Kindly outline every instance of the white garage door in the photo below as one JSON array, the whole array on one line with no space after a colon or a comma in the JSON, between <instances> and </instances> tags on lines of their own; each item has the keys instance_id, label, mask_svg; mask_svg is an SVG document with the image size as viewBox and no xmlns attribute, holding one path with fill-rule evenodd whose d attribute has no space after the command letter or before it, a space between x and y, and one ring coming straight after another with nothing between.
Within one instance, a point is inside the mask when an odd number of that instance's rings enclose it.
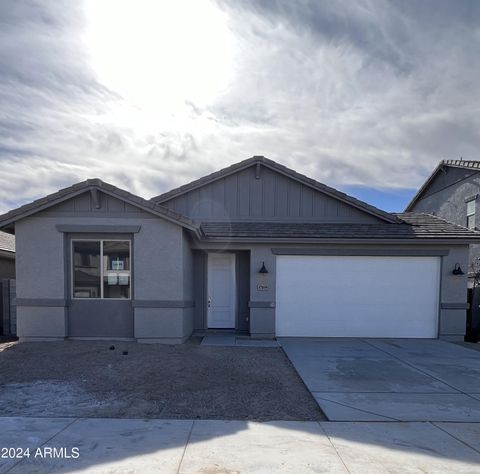
<instances>
[{"instance_id":1,"label":"white garage door","mask_svg":"<svg viewBox=\"0 0 480 474\"><path fill-rule=\"evenodd\" d=\"M277 336L320 337L360 337L437 338L440 262L439 257L379 257L349 256L278 256L276 274L276 332Z\"/></svg>"}]
</instances>

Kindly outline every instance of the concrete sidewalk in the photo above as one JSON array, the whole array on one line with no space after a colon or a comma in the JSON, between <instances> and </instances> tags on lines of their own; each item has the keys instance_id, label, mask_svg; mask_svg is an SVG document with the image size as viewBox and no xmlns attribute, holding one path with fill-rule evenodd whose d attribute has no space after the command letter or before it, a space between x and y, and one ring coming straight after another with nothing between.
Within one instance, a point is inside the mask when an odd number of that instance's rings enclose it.
<instances>
[{"instance_id":1,"label":"concrete sidewalk","mask_svg":"<svg viewBox=\"0 0 480 474\"><path fill-rule=\"evenodd\" d=\"M480 473L480 424L452 423L392 423L306 422L284 421L263 423L240 421L143 420L128 419L0 418L0 448L30 448L30 459L0 459L0 472L25 473L81 472L128 473L243 473L370 472L433 472ZM62 458L51 459L52 448L64 448ZM78 448L79 458L64 458L75 452L74 448Z\"/></svg>"}]
</instances>

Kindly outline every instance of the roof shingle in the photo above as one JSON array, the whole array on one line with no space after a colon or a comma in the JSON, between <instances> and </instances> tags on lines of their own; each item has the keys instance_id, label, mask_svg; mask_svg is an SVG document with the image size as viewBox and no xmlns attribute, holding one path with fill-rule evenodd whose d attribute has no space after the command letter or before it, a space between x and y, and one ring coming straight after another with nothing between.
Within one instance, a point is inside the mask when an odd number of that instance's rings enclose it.
<instances>
[{"instance_id":1,"label":"roof shingle","mask_svg":"<svg viewBox=\"0 0 480 474\"><path fill-rule=\"evenodd\" d=\"M394 223L364 224L358 223L276 223L254 222L217 222L202 223L201 228L205 237L209 239L236 238L245 239L285 239L344 239L437 239L480 240L480 232L475 232L463 227L451 223L437 217L426 214L402 213L394 215L402 221L398 224Z\"/></svg>"}]
</instances>

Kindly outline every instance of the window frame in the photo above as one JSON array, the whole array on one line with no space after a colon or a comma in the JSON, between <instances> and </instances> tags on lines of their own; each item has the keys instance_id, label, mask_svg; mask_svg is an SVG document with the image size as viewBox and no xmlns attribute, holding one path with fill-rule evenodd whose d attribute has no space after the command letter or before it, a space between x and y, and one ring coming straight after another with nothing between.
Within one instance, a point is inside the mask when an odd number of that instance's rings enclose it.
<instances>
[{"instance_id":1,"label":"window frame","mask_svg":"<svg viewBox=\"0 0 480 474\"><path fill-rule=\"evenodd\" d=\"M131 301L132 299L133 284L132 280L133 268L133 264L131 248L131 239L121 238L116 239L114 238L72 238L70 241L70 262L71 270L70 268L71 286L71 299L78 301ZM129 246L130 269L129 272L129 298L104 298L104 274L103 251L103 242L112 242L110 241L121 242L128 242ZM74 276L75 272L74 255L74 242L100 242L100 297L96 298L88 297L74 297L74 284L75 283Z\"/></svg>"},{"instance_id":2,"label":"window frame","mask_svg":"<svg viewBox=\"0 0 480 474\"><path fill-rule=\"evenodd\" d=\"M467 201L466 202L467 207L466 212L466 227L470 230L476 230L477 226L476 225L476 198L474 198ZM471 228L469 225L469 218L471 217L473 216L474 222L474 224ZM469 213L468 209L470 203L473 203L473 212Z\"/></svg>"}]
</instances>

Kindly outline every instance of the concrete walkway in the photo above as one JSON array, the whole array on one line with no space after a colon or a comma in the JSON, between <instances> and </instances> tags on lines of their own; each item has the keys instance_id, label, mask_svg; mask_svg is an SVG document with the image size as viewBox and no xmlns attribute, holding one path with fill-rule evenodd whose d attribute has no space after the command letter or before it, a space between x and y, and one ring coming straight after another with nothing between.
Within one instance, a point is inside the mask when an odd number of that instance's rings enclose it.
<instances>
[{"instance_id":1,"label":"concrete walkway","mask_svg":"<svg viewBox=\"0 0 480 474\"><path fill-rule=\"evenodd\" d=\"M281 345L276 340L270 339L258 339L238 336L234 334L226 333L210 333L202 338L201 345L208 346L230 346L253 347L278 347Z\"/></svg>"},{"instance_id":2,"label":"concrete walkway","mask_svg":"<svg viewBox=\"0 0 480 474\"><path fill-rule=\"evenodd\" d=\"M277 422L154 420L22 418L0 418L0 447L30 448L30 458L21 460L0 459L0 472L27 473L91 472L100 473L216 473L272 473L345 472L356 473L433 472L480 473L480 424L450 423L349 423L281 421ZM63 458L52 459L53 448L63 448ZM78 447L78 458L64 458L75 452Z\"/></svg>"},{"instance_id":3,"label":"concrete walkway","mask_svg":"<svg viewBox=\"0 0 480 474\"><path fill-rule=\"evenodd\" d=\"M330 421L418 421L451 422L480 422L480 353L458 345L438 340L400 339L352 339L282 338L281 344L292 363Z\"/></svg>"}]
</instances>

